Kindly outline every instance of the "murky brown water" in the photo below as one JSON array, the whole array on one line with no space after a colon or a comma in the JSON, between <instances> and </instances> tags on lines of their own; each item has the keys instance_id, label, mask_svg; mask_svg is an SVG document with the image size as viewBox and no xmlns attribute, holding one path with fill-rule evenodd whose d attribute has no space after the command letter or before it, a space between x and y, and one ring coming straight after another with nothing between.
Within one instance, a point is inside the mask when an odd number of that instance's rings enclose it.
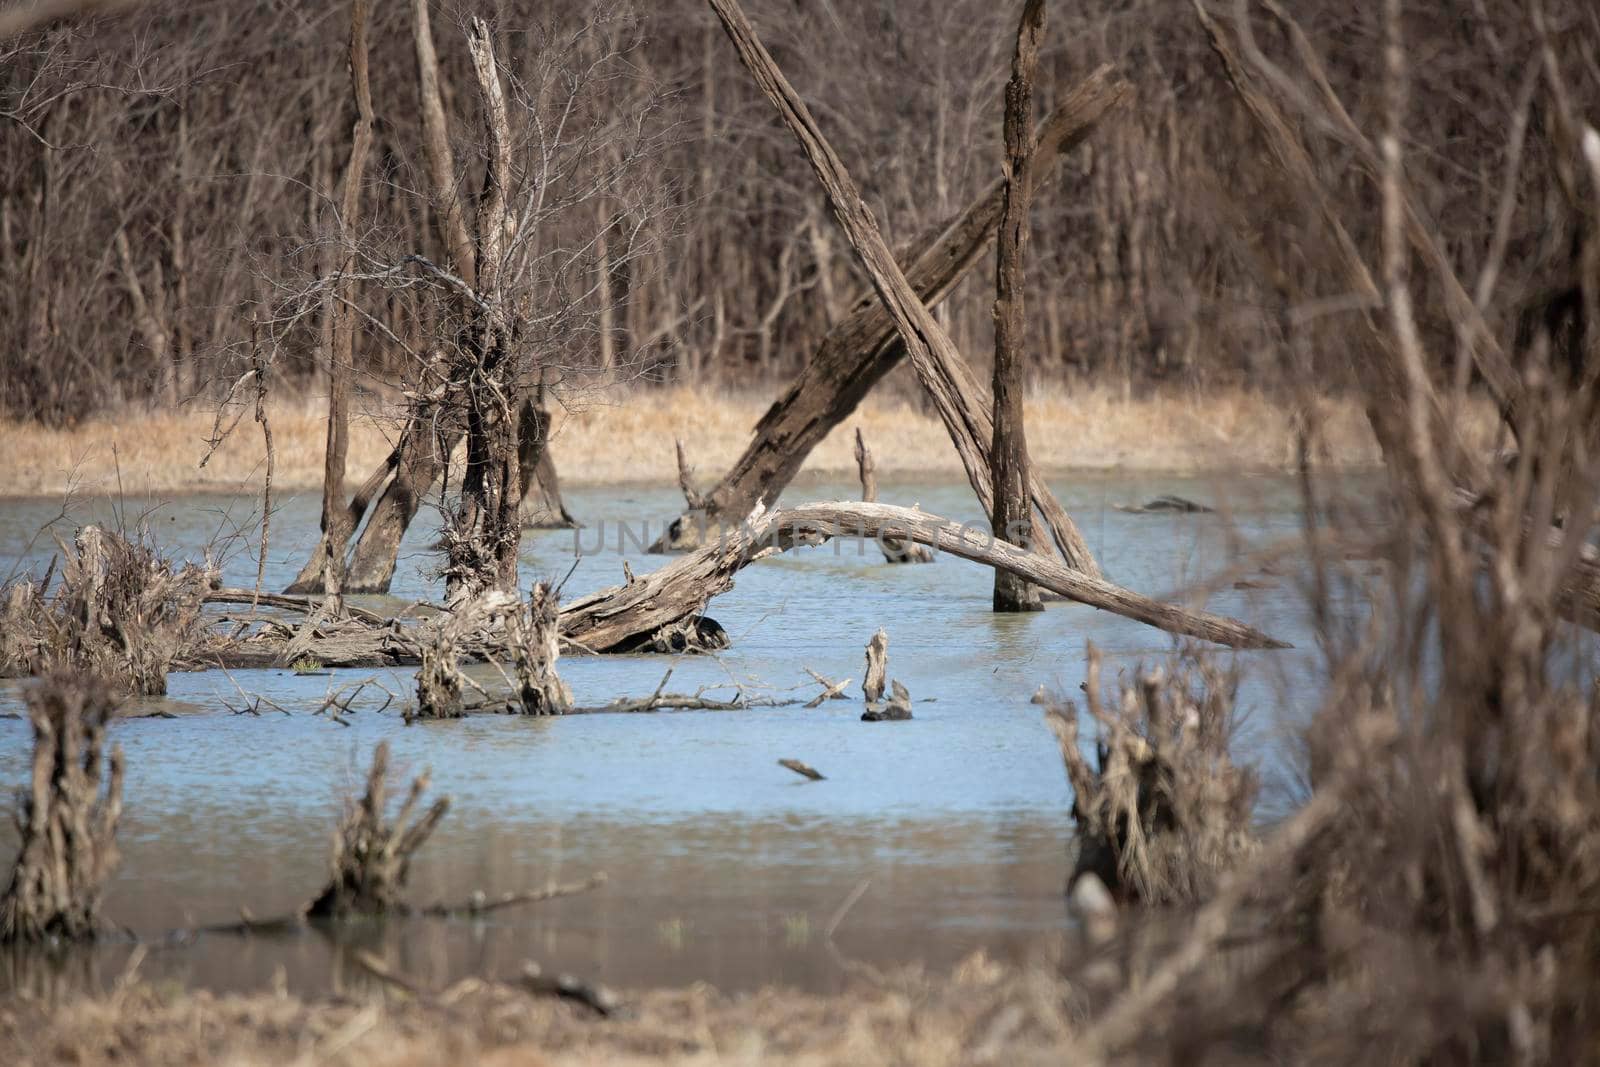
<instances>
[{"instance_id":1,"label":"murky brown water","mask_svg":"<svg viewBox=\"0 0 1600 1067\"><path fill-rule=\"evenodd\" d=\"M406 728L395 711L360 703L347 728L311 714L327 691L371 672L302 678L284 670L174 675L166 707L179 718L127 721L114 730L129 759L121 866L106 895L108 916L148 939L179 927L288 912L320 888L341 796L356 788L375 742L389 738L401 768L432 767L436 791L452 796L453 810L415 865L411 897L417 904L540 886L605 870L611 881L591 894L493 914L480 922L423 920L352 926L283 939L215 937L149 951L140 974L218 988L260 987L279 972L292 990L311 992L353 980L348 948L371 946L412 977L437 985L466 974L513 974L527 958L631 988L705 980L733 990L773 982L825 990L841 983L840 954L867 962L949 964L979 946L1003 958L1034 952L1063 928L1069 796L1054 743L1029 697L1041 683L1075 694L1090 638L1123 665L1171 648L1165 635L1086 608L1057 604L1041 615L1000 617L989 612L990 571L949 557L923 567L886 567L873 547L842 543L759 563L710 608L736 641L718 658L610 657L562 661L580 704L651 692L671 665L674 691L728 683L813 694L803 668L859 678L863 643L880 624L891 633L890 670L920 701L910 724L861 724L856 701L803 708L534 720L489 717ZM1223 566L1243 546L1297 530L1296 498L1282 481L1078 478L1057 485L1112 578L1159 595ZM665 490L573 491L585 556L567 588L585 591L662 563L639 549L675 511L676 495ZM1287 698L1306 697L1307 654L1247 653L1251 673L1240 702L1259 711L1237 743L1272 770L1281 756L1272 738ZM253 501L197 496L145 508L154 536L180 555L251 524ZM1306 647L1303 612L1292 581L1218 594L1207 603ZM315 498L289 499L275 518L267 585L282 588L316 535ZM49 536L25 548L56 504L0 503L0 559L42 565ZM979 518L960 484L886 484L882 497L961 519ZM425 522L407 540L395 597L436 598ZM1168 492L1230 506L1229 515L1123 515L1108 506ZM523 561L526 574L564 574L573 560L573 533L531 535ZM20 783L27 771L28 728L0 719L0 783ZM129 949L116 945L68 962L58 981L112 981ZM223 560L228 583L250 585L256 566L240 536ZM268 697L291 714L233 715L239 690ZM828 780L808 783L775 764L788 756L816 765ZM850 497L851 485L797 486L795 498ZM19 710L21 683L1 683L0 712ZM866 887L826 944L828 921L864 882ZM52 979L0 969L0 989ZM399 694L411 692L409 672L378 677ZM76 518L105 520L111 506L88 501ZM0 862L9 865L16 833L0 828ZM617 546L621 521L637 535Z\"/></svg>"}]
</instances>

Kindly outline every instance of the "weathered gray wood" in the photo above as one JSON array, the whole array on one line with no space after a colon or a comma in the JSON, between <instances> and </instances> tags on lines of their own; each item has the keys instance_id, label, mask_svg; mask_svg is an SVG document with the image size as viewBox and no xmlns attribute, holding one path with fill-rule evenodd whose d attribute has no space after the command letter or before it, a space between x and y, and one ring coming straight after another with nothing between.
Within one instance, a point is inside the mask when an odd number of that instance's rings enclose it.
<instances>
[{"instance_id":1,"label":"weathered gray wood","mask_svg":"<svg viewBox=\"0 0 1600 1067\"><path fill-rule=\"evenodd\" d=\"M701 524L713 530L723 523L737 523L758 504L771 508L814 448L859 405L861 400L907 353L885 305L871 292L856 298L849 314L833 327L798 377L757 424L751 442L733 468L704 497L703 516L681 516L650 551L696 548ZM929 307L938 304L976 263L998 227L1003 207L1003 180L997 181L907 257L907 278ZM1131 88L1107 66L1100 67L1075 87L1039 130L1033 153L1041 180L1061 156L1085 141L1100 119L1131 96ZM1073 550L1065 526L1057 542L1069 564L1091 573L1099 573L1090 552Z\"/></svg>"},{"instance_id":2,"label":"weathered gray wood","mask_svg":"<svg viewBox=\"0 0 1600 1067\"><path fill-rule=\"evenodd\" d=\"M862 501L874 503L877 499L877 486L875 460L866 444L861 430L857 428L855 434L855 453L862 490ZM893 564L908 563L930 563L933 558L931 552L925 547L885 538L878 542L887 563Z\"/></svg>"},{"instance_id":3,"label":"weathered gray wood","mask_svg":"<svg viewBox=\"0 0 1600 1067\"><path fill-rule=\"evenodd\" d=\"M874 634L865 647L865 670L863 682L863 694L869 706L882 700L886 684L888 635L881 627Z\"/></svg>"},{"instance_id":4,"label":"weathered gray wood","mask_svg":"<svg viewBox=\"0 0 1600 1067\"><path fill-rule=\"evenodd\" d=\"M896 326L918 378L935 405L967 473L968 479L986 513L993 512L994 494L990 473L989 450L993 435L992 418L981 389L955 345L907 279L880 232L875 219L845 167L805 105L762 44L736 0L709 0L745 65L800 144L830 200L833 211ZM1052 534L1063 540L1063 553L1087 573L1097 573L1087 545L1041 478L1029 480L1033 499L1050 524ZM1033 542L1043 544L1043 530L1036 529Z\"/></svg>"},{"instance_id":5,"label":"weathered gray wood","mask_svg":"<svg viewBox=\"0 0 1600 1067\"><path fill-rule=\"evenodd\" d=\"M518 686L517 694L524 715L559 715L567 712L574 704L571 690L557 673L559 649L558 595L547 581L539 581L532 589L525 613L520 609L513 618L513 657Z\"/></svg>"}]
</instances>

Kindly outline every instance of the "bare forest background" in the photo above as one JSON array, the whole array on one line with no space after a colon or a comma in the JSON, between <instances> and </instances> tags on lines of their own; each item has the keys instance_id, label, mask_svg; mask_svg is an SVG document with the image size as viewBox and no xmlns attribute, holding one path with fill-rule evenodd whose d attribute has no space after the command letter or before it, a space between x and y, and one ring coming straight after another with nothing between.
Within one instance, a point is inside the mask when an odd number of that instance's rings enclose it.
<instances>
[{"instance_id":1,"label":"bare forest background","mask_svg":"<svg viewBox=\"0 0 1600 1067\"><path fill-rule=\"evenodd\" d=\"M347 12L339 5L206 0L57 25L0 48L0 413L62 426L98 412L221 400L270 335L279 394L326 391L329 315L312 313L330 265L361 282L340 291L358 310L353 349L355 407L385 408L415 388L441 315L439 299L401 277L402 262L450 263L435 217L408 4L376 4L369 33L373 139L359 218L341 235L338 188L355 118L349 90ZM768 390L792 378L866 284L801 154L734 58L710 10L689 0L572 0L558 5L500 2L488 14L525 136L544 166L530 277L542 308L541 363L554 388L629 381ZM1187 1L1093 0L1056 10L1040 66L1038 113L1105 60L1134 85L1134 104L1063 161L1034 201L1026 350L1033 383L1276 387L1309 374L1330 392L1346 387L1350 360L1336 328L1318 335L1317 316L1346 310L1316 277L1330 269L1297 240L1316 215L1284 182ZM749 7L771 49L856 175L891 244L903 250L950 218L1000 174L1001 104L1016 13L980 0L888 0L870 3L752 1ZM1509 340L1574 315L1578 304L1578 221L1548 199L1559 184L1538 77L1540 41L1515 0L1435 0L1406 7L1416 48L1408 140L1414 195L1466 280L1476 281L1494 330ZM1232 15L1253 63L1289 73L1275 89L1304 97L1306 42L1360 129L1377 128L1380 15L1342 0L1286 0ZM462 8L434 7L443 99L464 189L482 186L485 152L468 141L482 128ZM1545 10L1580 113L1600 101L1600 13L1583 0L1553 0ZM1377 246L1376 190L1351 146L1308 119L1327 185L1351 212L1352 237L1370 257ZM938 310L960 349L981 366L992 351L992 258ZM888 383L909 398L919 393L908 369ZM1423 322L1432 336L1452 338L1453 324Z\"/></svg>"}]
</instances>

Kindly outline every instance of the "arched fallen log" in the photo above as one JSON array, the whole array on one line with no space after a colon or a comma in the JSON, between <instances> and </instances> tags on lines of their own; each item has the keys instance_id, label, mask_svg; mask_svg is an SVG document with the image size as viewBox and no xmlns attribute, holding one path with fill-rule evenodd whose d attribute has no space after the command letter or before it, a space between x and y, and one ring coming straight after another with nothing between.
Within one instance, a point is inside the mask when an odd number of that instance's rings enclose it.
<instances>
[{"instance_id":1,"label":"arched fallen log","mask_svg":"<svg viewBox=\"0 0 1600 1067\"><path fill-rule=\"evenodd\" d=\"M974 529L916 509L866 502L833 502L802 505L770 513L758 508L745 523L697 551L627 585L593 593L570 603L561 615L563 637L597 653L621 648L666 626L699 615L711 598L732 588L735 573L758 558L802 544L817 544L838 536L900 539L1008 571L1067 599L1139 621L1165 631L1236 648L1285 648L1291 646L1237 620L1163 603L993 538L985 529Z\"/></svg>"}]
</instances>

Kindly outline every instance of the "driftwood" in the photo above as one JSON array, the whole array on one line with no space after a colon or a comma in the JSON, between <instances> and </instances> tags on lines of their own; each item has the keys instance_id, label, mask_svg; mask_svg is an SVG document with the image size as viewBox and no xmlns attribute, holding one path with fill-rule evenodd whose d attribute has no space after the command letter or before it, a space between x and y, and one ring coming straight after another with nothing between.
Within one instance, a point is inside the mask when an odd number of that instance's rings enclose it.
<instances>
[{"instance_id":1,"label":"driftwood","mask_svg":"<svg viewBox=\"0 0 1600 1067\"><path fill-rule=\"evenodd\" d=\"M1066 889L1071 895L1080 879L1093 875L1120 901L1152 903L1194 902L1208 897L1222 875L1255 846L1250 826L1258 783L1253 772L1233 766L1227 752L1238 673L1225 671L1209 660L1190 655L1174 663L1169 670L1138 671L1109 704L1101 700L1099 651L1091 643L1087 650L1085 702L1099 729L1097 766L1091 768L1079 744L1077 710L1069 700L1054 704L1045 715L1057 738L1074 795L1077 855Z\"/></svg>"},{"instance_id":2,"label":"driftwood","mask_svg":"<svg viewBox=\"0 0 1600 1067\"><path fill-rule=\"evenodd\" d=\"M1212 513L1215 509L1185 498L1168 494L1163 494L1142 505L1132 504L1114 504L1115 510L1134 514L1172 513Z\"/></svg>"},{"instance_id":3,"label":"driftwood","mask_svg":"<svg viewBox=\"0 0 1600 1067\"><path fill-rule=\"evenodd\" d=\"M105 758L105 729L116 708L105 682L88 674L64 672L47 677L28 691L27 702L34 738L31 784L21 795L15 815L20 843L10 883L0 901L0 942L91 939L100 931L99 908L104 884L119 860L115 837L122 804L123 757L119 746Z\"/></svg>"},{"instance_id":4,"label":"driftwood","mask_svg":"<svg viewBox=\"0 0 1600 1067\"><path fill-rule=\"evenodd\" d=\"M809 765L798 759L786 758L778 760L779 765L813 781L825 780L825 776Z\"/></svg>"},{"instance_id":5,"label":"driftwood","mask_svg":"<svg viewBox=\"0 0 1600 1067\"><path fill-rule=\"evenodd\" d=\"M862 432L858 426L855 433L855 453L862 490L861 500L869 503L877 501L877 485L875 461L864 440ZM906 563L931 563L933 559L932 553L924 546L909 544L899 539L883 538L878 542L887 563L893 564Z\"/></svg>"},{"instance_id":6,"label":"driftwood","mask_svg":"<svg viewBox=\"0 0 1600 1067\"><path fill-rule=\"evenodd\" d=\"M803 706L808 709L813 709L820 706L826 701L848 699L845 692L848 688L852 679L848 678L835 682L807 667L806 672L822 687L822 692Z\"/></svg>"},{"instance_id":7,"label":"driftwood","mask_svg":"<svg viewBox=\"0 0 1600 1067\"><path fill-rule=\"evenodd\" d=\"M448 810L449 798L440 798L412 822L411 817L429 783L426 771L414 780L393 821L386 817L389 751L387 742L381 742L377 747L361 801L349 805L336 833L331 882L305 910L307 917L341 917L354 914L382 914L402 909L401 893L408 878L412 856L430 836Z\"/></svg>"},{"instance_id":8,"label":"driftwood","mask_svg":"<svg viewBox=\"0 0 1600 1067\"><path fill-rule=\"evenodd\" d=\"M985 533L915 509L873 503L834 502L801 505L770 514L758 509L742 526L726 531L720 539L643 577L569 601L559 613L560 635L568 649L588 653L659 650L673 652L726 645L726 631L702 613L711 598L730 589L739 570L762 557L802 544L817 545L832 537L895 538L1019 574L1029 582L1068 600L1111 612L1171 633L1238 648L1281 648L1290 646L1237 620L1157 600L1068 568L1063 563L996 540ZM319 634L303 646L324 667L420 664L427 645L448 641L454 658L430 652L429 664L442 680L447 664L463 658L511 659L505 624L515 599L478 598L467 607L413 627L371 624L354 618L309 620L299 631ZM211 651L207 662L228 665L268 665L278 662L293 631L280 624L268 624L257 634ZM449 683L441 680L444 690L439 706L451 706Z\"/></svg>"},{"instance_id":9,"label":"driftwood","mask_svg":"<svg viewBox=\"0 0 1600 1067\"><path fill-rule=\"evenodd\" d=\"M932 400L964 466L968 480L986 513L993 513L995 495L990 473L990 452L994 431L991 414L979 385L952 340L912 286L882 236L875 219L843 163L800 98L759 39L737 0L708 0L747 69L796 138L828 196L835 215L894 322L919 381ZM1077 570L1094 576L1099 570L1083 538L1043 480L1035 474L1028 481L1033 502L1043 516L1063 556ZM1043 545L1045 539L1036 521L1030 520L1030 543Z\"/></svg>"},{"instance_id":10,"label":"driftwood","mask_svg":"<svg viewBox=\"0 0 1600 1067\"><path fill-rule=\"evenodd\" d=\"M700 515L685 515L675 521L649 551L689 550L701 546L700 531L738 523L759 504L771 509L811 452L905 356L906 351L886 308L873 292L858 296L847 314L829 332L797 378L759 421L749 445L731 470L704 497ZM905 257L907 279L928 307L936 306L972 268L994 236L1002 213L1005 180L1000 178ZM1040 127L1033 151L1040 181L1061 156L1083 143L1101 119L1131 96L1131 87L1105 65L1084 79Z\"/></svg>"},{"instance_id":11,"label":"driftwood","mask_svg":"<svg viewBox=\"0 0 1600 1067\"><path fill-rule=\"evenodd\" d=\"M874 722L883 721L903 721L912 719L911 698L904 684L894 679L891 683L891 698L887 704L870 704L861 717L862 721Z\"/></svg>"}]
</instances>

